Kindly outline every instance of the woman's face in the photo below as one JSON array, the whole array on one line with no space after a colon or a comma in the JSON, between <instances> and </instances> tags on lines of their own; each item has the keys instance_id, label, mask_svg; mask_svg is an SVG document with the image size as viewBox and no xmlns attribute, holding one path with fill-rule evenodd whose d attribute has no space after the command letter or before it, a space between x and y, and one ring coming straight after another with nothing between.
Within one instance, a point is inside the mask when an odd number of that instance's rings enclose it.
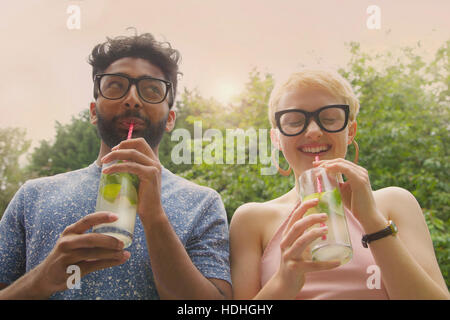
<instances>
[{"instance_id":1,"label":"woman's face","mask_svg":"<svg viewBox=\"0 0 450 320\"><path fill-rule=\"evenodd\" d=\"M350 144L356 132L356 122L349 121L345 129L339 132L331 133L325 131L321 129L312 117L307 127L301 134L294 136L285 136L277 129L272 129L272 143L279 146L284 156L297 176L306 170L311 168L317 154L321 160L327 160L337 158L344 158L346 154L348 144ZM275 111L279 111L287 109L300 109L305 111L312 112L324 106L340 104L344 104L344 102L327 91L321 88L295 88L287 91L283 94Z\"/></svg>"}]
</instances>

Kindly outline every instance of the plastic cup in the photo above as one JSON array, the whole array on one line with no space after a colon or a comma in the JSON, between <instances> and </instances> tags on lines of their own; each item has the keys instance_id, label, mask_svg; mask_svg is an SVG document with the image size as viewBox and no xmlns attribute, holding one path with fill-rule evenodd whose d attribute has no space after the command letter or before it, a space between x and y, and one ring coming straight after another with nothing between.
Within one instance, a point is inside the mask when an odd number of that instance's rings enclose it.
<instances>
[{"instance_id":1,"label":"plastic cup","mask_svg":"<svg viewBox=\"0 0 450 320\"><path fill-rule=\"evenodd\" d=\"M100 180L96 205L96 212L101 211L107 211L112 212L118 215L118 220L111 223L100 224L93 227L93 232L100 233L115 237L123 242L125 249L131 245L133 237L136 217L138 198L139 179L137 175L124 172L108 174L102 173ZM116 160L102 165L102 170L116 163L123 162ZM131 124L129 130L127 139L131 139L133 128L133 124Z\"/></svg>"},{"instance_id":2,"label":"plastic cup","mask_svg":"<svg viewBox=\"0 0 450 320\"><path fill-rule=\"evenodd\" d=\"M318 205L308 210L303 216L315 213L326 213L328 218L325 224L328 228L328 235L316 239L310 244L311 254L313 261L326 261L339 260L341 265L346 263L352 259L352 249L343 205L337 177L333 174L329 174L322 168L314 168L304 172L299 178L300 194L302 202L316 198L320 199ZM313 228L323 226L318 224L311 227Z\"/></svg>"},{"instance_id":3,"label":"plastic cup","mask_svg":"<svg viewBox=\"0 0 450 320\"><path fill-rule=\"evenodd\" d=\"M123 242L125 248L129 247L132 242L136 217L137 208L139 179L136 175L128 173L120 172L121 173L106 174L102 173L100 180L96 206L96 212L101 211L107 211L112 212L118 215L118 220L111 223L106 223L98 225L93 228L93 232L101 233L115 237ZM113 161L103 165L102 169L107 168L118 161Z\"/></svg>"}]
</instances>

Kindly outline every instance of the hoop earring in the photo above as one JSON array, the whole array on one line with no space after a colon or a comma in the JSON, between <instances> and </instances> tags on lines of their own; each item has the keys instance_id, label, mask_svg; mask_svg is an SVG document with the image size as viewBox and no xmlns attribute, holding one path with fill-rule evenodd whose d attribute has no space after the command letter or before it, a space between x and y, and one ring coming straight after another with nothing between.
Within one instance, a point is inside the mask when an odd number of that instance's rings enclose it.
<instances>
[{"instance_id":1,"label":"hoop earring","mask_svg":"<svg viewBox=\"0 0 450 320\"><path fill-rule=\"evenodd\" d=\"M277 162L275 158L275 156L274 151L278 151L279 150L275 149L276 148L272 149L271 158L272 158L272 162L275 166L280 174L284 176L289 176L291 174L292 170L293 169L289 166L287 170L282 169Z\"/></svg>"},{"instance_id":2,"label":"hoop earring","mask_svg":"<svg viewBox=\"0 0 450 320\"><path fill-rule=\"evenodd\" d=\"M359 147L356 141L355 140L354 138L352 141L352 143L355 149L355 156L353 161L356 165L358 163L359 155Z\"/></svg>"}]
</instances>

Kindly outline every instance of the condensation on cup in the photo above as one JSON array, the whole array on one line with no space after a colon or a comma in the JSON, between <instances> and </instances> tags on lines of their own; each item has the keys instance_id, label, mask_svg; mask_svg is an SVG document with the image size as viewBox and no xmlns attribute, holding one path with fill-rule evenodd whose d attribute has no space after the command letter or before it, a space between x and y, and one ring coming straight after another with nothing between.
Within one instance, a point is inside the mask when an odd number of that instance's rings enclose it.
<instances>
[{"instance_id":1,"label":"condensation on cup","mask_svg":"<svg viewBox=\"0 0 450 320\"><path fill-rule=\"evenodd\" d=\"M314 207L309 209L304 216L317 213L326 213L328 217L327 221L323 225L316 224L310 228L316 228L326 225L328 228L328 234L314 240L310 246L313 261L326 261L339 260L342 265L350 261L352 257L353 253L349 234L341 195L337 176L333 174L327 174L324 168L314 168L304 172L299 178L300 195L302 202L315 198L319 198L319 203Z\"/></svg>"},{"instance_id":2,"label":"condensation on cup","mask_svg":"<svg viewBox=\"0 0 450 320\"><path fill-rule=\"evenodd\" d=\"M96 205L96 212L101 211L108 211L118 215L118 220L111 223L106 223L97 225L93 228L93 232L100 233L115 237L123 242L125 249L131 245L133 237L137 211L138 195L139 179L136 175L124 172L108 174L102 173L100 180ZM102 165L103 169L121 161L113 161Z\"/></svg>"}]
</instances>

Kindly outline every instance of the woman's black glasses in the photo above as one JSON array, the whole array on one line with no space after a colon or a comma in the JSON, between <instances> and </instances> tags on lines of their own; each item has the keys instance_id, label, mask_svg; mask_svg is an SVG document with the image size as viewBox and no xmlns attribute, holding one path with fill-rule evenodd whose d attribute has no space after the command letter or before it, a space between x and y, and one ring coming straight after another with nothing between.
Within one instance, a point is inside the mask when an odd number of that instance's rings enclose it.
<instances>
[{"instance_id":1,"label":"woman's black glasses","mask_svg":"<svg viewBox=\"0 0 450 320\"><path fill-rule=\"evenodd\" d=\"M277 126L281 133L287 136L295 136L301 134L307 127L312 117L321 129L327 132L338 132L343 130L346 126L348 122L349 112L349 105L330 105L328 106L324 106L313 112L309 112L298 109L288 109L275 112L275 118Z\"/></svg>"}]
</instances>

